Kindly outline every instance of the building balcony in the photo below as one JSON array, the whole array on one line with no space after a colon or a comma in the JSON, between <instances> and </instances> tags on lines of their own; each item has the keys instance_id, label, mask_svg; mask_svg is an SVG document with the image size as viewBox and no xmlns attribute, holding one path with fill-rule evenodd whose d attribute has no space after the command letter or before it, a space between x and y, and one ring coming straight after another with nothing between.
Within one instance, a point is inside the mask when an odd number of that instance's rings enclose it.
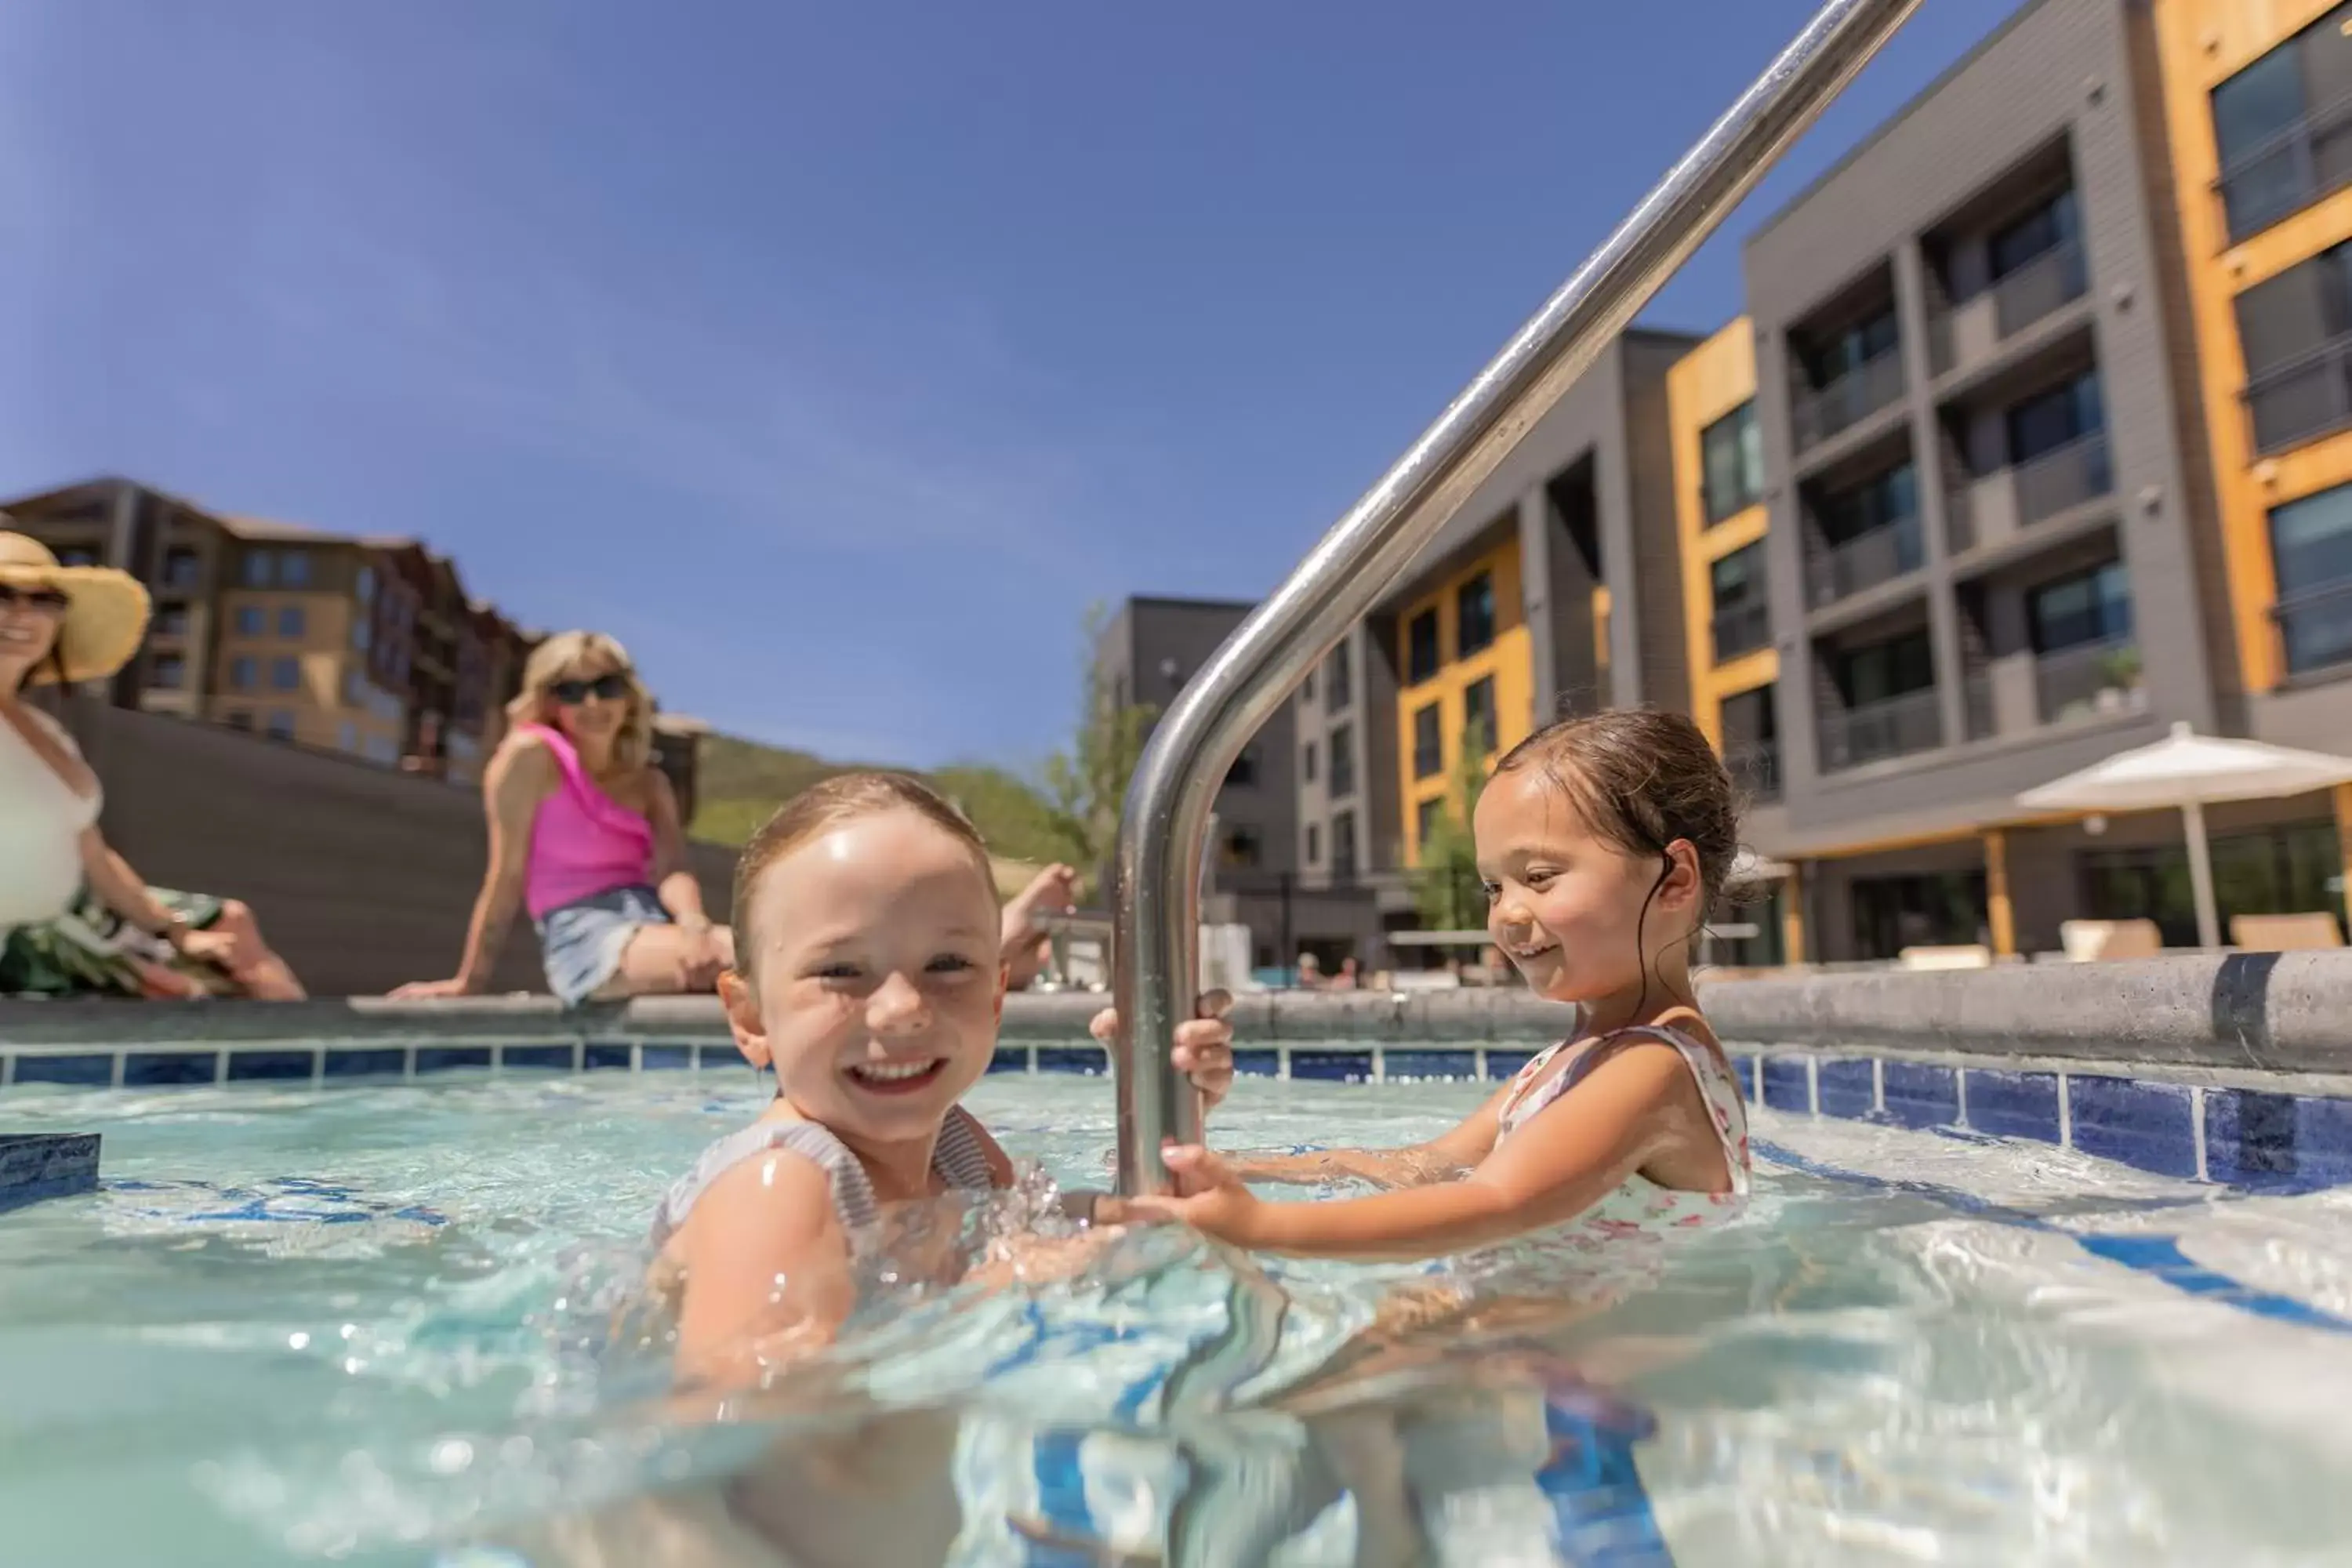
<instances>
[{"instance_id":1,"label":"building balcony","mask_svg":"<svg viewBox=\"0 0 2352 1568\"><path fill-rule=\"evenodd\" d=\"M1822 713L1818 723L1823 772L1837 772L1895 757L1937 749L1945 744L1940 696L1936 689L1928 688L1855 707L1829 709Z\"/></svg>"},{"instance_id":2,"label":"building balcony","mask_svg":"<svg viewBox=\"0 0 2352 1568\"><path fill-rule=\"evenodd\" d=\"M2275 453L2352 425L2352 334L2344 334L2251 378L2242 395L2247 411L2254 450L2261 454Z\"/></svg>"},{"instance_id":3,"label":"building balcony","mask_svg":"<svg viewBox=\"0 0 2352 1568\"><path fill-rule=\"evenodd\" d=\"M1793 443L1800 452L1818 445L1903 398L1905 386L1900 346L1890 348L1819 388L1799 388L1791 401Z\"/></svg>"},{"instance_id":4,"label":"building balcony","mask_svg":"<svg viewBox=\"0 0 2352 1568\"><path fill-rule=\"evenodd\" d=\"M1810 552L1806 564L1809 600L1813 608L1819 609L1920 569L1924 563L1921 527L1916 514L1903 516L1833 546L1820 547Z\"/></svg>"},{"instance_id":5,"label":"building balcony","mask_svg":"<svg viewBox=\"0 0 2352 1568\"><path fill-rule=\"evenodd\" d=\"M2241 156L2224 169L2214 184L2229 244L2235 245L2352 182L2352 96L2323 107Z\"/></svg>"},{"instance_id":6,"label":"building balcony","mask_svg":"<svg viewBox=\"0 0 2352 1568\"><path fill-rule=\"evenodd\" d=\"M2280 631L2285 671L2292 678L2352 668L2352 579L2344 579L2280 598L2271 611Z\"/></svg>"},{"instance_id":7,"label":"building balcony","mask_svg":"<svg viewBox=\"0 0 2352 1568\"><path fill-rule=\"evenodd\" d=\"M1938 377L1960 367L1979 364L1993 356L2009 339L2060 311L2087 293L2089 285L2087 257L2078 245L2058 246L1995 281L1991 286L1953 307L1931 313L1928 320L1931 368Z\"/></svg>"},{"instance_id":8,"label":"building balcony","mask_svg":"<svg viewBox=\"0 0 2352 1568\"><path fill-rule=\"evenodd\" d=\"M1735 743L1727 748L1725 766L1737 784L1743 785L1750 801L1759 803L1778 802L1782 796L1781 767L1776 742L1747 742Z\"/></svg>"},{"instance_id":9,"label":"building balcony","mask_svg":"<svg viewBox=\"0 0 2352 1568\"><path fill-rule=\"evenodd\" d=\"M2141 714L2147 709L2139 653L2134 639L2124 637L2093 641L2038 654L2026 649L1990 660L1968 675L1965 692L1969 739L2027 734L2042 728L2090 719Z\"/></svg>"},{"instance_id":10,"label":"building balcony","mask_svg":"<svg viewBox=\"0 0 2352 1568\"><path fill-rule=\"evenodd\" d=\"M1717 610L1711 622L1716 662L1721 664L1769 645L1771 636L1769 605L1761 599Z\"/></svg>"},{"instance_id":11,"label":"building balcony","mask_svg":"<svg viewBox=\"0 0 2352 1568\"><path fill-rule=\"evenodd\" d=\"M1947 526L1948 552L1955 556L1981 546L1995 545L2048 519L2113 492L2112 463L2104 432L2093 432L2021 464L1985 474L1948 496Z\"/></svg>"}]
</instances>

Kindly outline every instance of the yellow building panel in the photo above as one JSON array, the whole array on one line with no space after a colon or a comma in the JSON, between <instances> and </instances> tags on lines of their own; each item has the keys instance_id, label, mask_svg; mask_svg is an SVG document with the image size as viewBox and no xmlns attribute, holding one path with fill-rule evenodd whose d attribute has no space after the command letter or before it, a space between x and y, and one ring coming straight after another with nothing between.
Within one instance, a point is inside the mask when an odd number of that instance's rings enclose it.
<instances>
[{"instance_id":1,"label":"yellow building panel","mask_svg":"<svg viewBox=\"0 0 2352 1568\"><path fill-rule=\"evenodd\" d=\"M1420 812L1422 802L1444 796L1461 765L1463 735L1467 724L1466 690L1482 679L1493 681L1496 755L1522 741L1531 731L1535 708L1532 645L1525 616L1521 564L1515 535L1431 586L1403 609L1397 621L1397 669L1409 672L1411 626L1423 613L1435 612L1441 663L1433 678L1400 687L1396 700L1402 820L1396 827L1406 865L1418 865L1421 851ZM1459 590L1484 572L1492 584L1496 635L1488 645L1467 657L1459 657ZM1415 776L1414 718L1433 703L1437 708L1442 762L1438 772L1425 778Z\"/></svg>"},{"instance_id":2,"label":"yellow building panel","mask_svg":"<svg viewBox=\"0 0 2352 1568\"><path fill-rule=\"evenodd\" d=\"M1717 663L1713 643L1712 563L1764 538L1769 512L1759 503L1711 524L1706 521L1701 437L1706 428L1754 398L1758 378L1752 323L1744 317L1733 321L1679 361L1667 372L1666 385L1675 479L1676 524L1680 537L1693 719L1716 744L1721 746L1721 704L1726 698L1777 679L1777 653L1768 648L1743 655L1725 666Z\"/></svg>"},{"instance_id":3,"label":"yellow building panel","mask_svg":"<svg viewBox=\"0 0 2352 1568\"><path fill-rule=\"evenodd\" d=\"M2352 433L2336 434L2267 458L2255 452L2242 397L2248 377L2234 311L2238 294L2352 237L2352 191L2338 192L2231 247L2218 187L2221 167L2210 101L2212 89L2329 13L2336 0L2158 0L2155 16L2193 322L2200 352L2202 411L2213 463L2227 586L2245 684L2250 690L2270 690L2282 678L2280 649L2269 614L2277 594L2267 521L2270 509L2352 478Z\"/></svg>"}]
</instances>

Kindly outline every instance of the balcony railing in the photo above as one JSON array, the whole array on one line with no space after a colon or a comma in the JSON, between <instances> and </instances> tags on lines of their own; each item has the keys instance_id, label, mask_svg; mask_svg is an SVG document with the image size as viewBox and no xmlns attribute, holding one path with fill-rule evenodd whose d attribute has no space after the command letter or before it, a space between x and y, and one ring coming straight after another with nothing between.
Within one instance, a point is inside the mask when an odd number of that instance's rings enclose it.
<instances>
[{"instance_id":1,"label":"balcony railing","mask_svg":"<svg viewBox=\"0 0 2352 1568\"><path fill-rule=\"evenodd\" d=\"M1809 594L1811 605L1818 609L1919 569L1924 563L1920 522L1916 513L1903 516L1836 545L1816 550L1808 560Z\"/></svg>"},{"instance_id":2,"label":"balcony railing","mask_svg":"<svg viewBox=\"0 0 2352 1568\"><path fill-rule=\"evenodd\" d=\"M1935 688L1928 688L1852 708L1826 710L1819 719L1823 771L1835 772L1895 757L1937 749L1945 743L1940 696Z\"/></svg>"},{"instance_id":3,"label":"balcony railing","mask_svg":"<svg viewBox=\"0 0 2352 1568\"><path fill-rule=\"evenodd\" d=\"M1994 281L1982 292L1928 317L1933 371L1939 375L1952 369L1962 356L1963 338L1971 357L2041 321L2085 295L2089 285L2087 258L2078 244L2065 244L2053 247ZM1963 328L1958 319L1981 309L1990 310L1990 322Z\"/></svg>"},{"instance_id":4,"label":"balcony railing","mask_svg":"<svg viewBox=\"0 0 2352 1568\"><path fill-rule=\"evenodd\" d=\"M1716 662L1722 663L1769 645L1771 637L1769 605L1760 599L1749 603L1738 604L1716 611L1712 624Z\"/></svg>"},{"instance_id":5,"label":"balcony railing","mask_svg":"<svg viewBox=\"0 0 2352 1568\"><path fill-rule=\"evenodd\" d=\"M2297 676L2352 665L2352 579L2345 579L2281 598L2271 611L2280 629L2287 673Z\"/></svg>"},{"instance_id":6,"label":"balcony railing","mask_svg":"<svg viewBox=\"0 0 2352 1568\"><path fill-rule=\"evenodd\" d=\"M2352 97L2346 97L2308 114L2304 119L2240 156L2225 168L2215 184L2230 244L2234 245L2352 182Z\"/></svg>"},{"instance_id":7,"label":"balcony railing","mask_svg":"<svg viewBox=\"0 0 2352 1568\"><path fill-rule=\"evenodd\" d=\"M2028 526L2111 492L2114 481L2105 431L2094 431L2015 466L2012 471L2019 525Z\"/></svg>"},{"instance_id":8,"label":"balcony railing","mask_svg":"<svg viewBox=\"0 0 2352 1568\"><path fill-rule=\"evenodd\" d=\"M2087 714L2136 712L2144 710L2147 701L2140 679L2140 654L2130 638L2113 638L2081 644L2042 654L2035 659L2035 682L2039 717L2044 725Z\"/></svg>"},{"instance_id":9,"label":"balcony railing","mask_svg":"<svg viewBox=\"0 0 2352 1568\"><path fill-rule=\"evenodd\" d=\"M2352 424L2352 334L2344 334L2251 378L2242 395L2251 424L2253 447L2261 454L2273 453Z\"/></svg>"},{"instance_id":10,"label":"balcony railing","mask_svg":"<svg viewBox=\"0 0 2352 1568\"><path fill-rule=\"evenodd\" d=\"M1900 400L1905 391L1900 345L1883 350L1878 355L1817 389L1799 390L1792 401L1793 435L1796 447L1801 451L1845 430L1870 415Z\"/></svg>"},{"instance_id":11,"label":"balcony railing","mask_svg":"<svg viewBox=\"0 0 2352 1568\"><path fill-rule=\"evenodd\" d=\"M1964 732L1967 739L1972 741L1986 739L1995 732L1997 726L1996 702L1991 674L1987 668L1979 668L1963 678L1963 703Z\"/></svg>"}]
</instances>

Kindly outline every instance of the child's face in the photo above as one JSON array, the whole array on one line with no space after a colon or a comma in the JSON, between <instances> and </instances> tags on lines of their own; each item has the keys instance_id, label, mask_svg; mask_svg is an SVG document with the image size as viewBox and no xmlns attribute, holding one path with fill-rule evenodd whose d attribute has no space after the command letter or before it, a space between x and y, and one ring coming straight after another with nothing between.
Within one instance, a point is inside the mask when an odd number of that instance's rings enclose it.
<instances>
[{"instance_id":1,"label":"child's face","mask_svg":"<svg viewBox=\"0 0 2352 1568\"><path fill-rule=\"evenodd\" d=\"M1682 956L1681 943L1694 924L1697 881L1696 855L1679 840L1664 858L1635 856L1593 833L1565 793L1539 766L1498 774L1485 786L1473 816L1478 867L1489 896L1488 931L1537 993L1555 1001L1593 1003L1640 991L1648 964Z\"/></svg>"},{"instance_id":2,"label":"child's face","mask_svg":"<svg viewBox=\"0 0 2352 1568\"><path fill-rule=\"evenodd\" d=\"M961 1095L986 1071L992 1055L1003 994L998 906L971 847L912 811L894 810L856 818L825 831L781 858L760 877L751 895L757 949L739 955L751 986L730 975L725 994L738 1044L755 1066L774 1065L781 1092L803 1113L845 1135L883 1142L930 1134Z\"/></svg>"}]
</instances>

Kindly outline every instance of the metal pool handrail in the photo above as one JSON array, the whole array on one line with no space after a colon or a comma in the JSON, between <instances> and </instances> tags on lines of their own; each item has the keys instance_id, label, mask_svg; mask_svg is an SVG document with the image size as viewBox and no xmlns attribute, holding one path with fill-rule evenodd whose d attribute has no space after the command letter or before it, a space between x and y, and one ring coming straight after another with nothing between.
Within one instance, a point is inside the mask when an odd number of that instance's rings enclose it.
<instances>
[{"instance_id":1,"label":"metal pool handrail","mask_svg":"<svg viewBox=\"0 0 2352 1568\"><path fill-rule=\"evenodd\" d=\"M1389 586L1666 279L1916 8L1920 0L1832 0L1636 208L1209 659L1158 723L1128 790L1115 858L1114 995L1120 1023L1110 1057L1118 1100L1118 1190L1130 1194L1163 1185L1162 1142L1198 1139L1198 1101L1168 1058L1175 1026L1190 1014L1198 965L1199 879L1214 794L1243 747L1300 679Z\"/></svg>"}]
</instances>

